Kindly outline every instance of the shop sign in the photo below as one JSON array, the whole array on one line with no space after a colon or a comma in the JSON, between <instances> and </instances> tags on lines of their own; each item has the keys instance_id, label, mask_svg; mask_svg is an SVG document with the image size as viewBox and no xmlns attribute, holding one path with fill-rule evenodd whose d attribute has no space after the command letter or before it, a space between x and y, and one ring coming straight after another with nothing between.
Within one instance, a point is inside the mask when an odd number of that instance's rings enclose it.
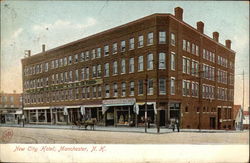
<instances>
[{"instance_id":1,"label":"shop sign","mask_svg":"<svg viewBox=\"0 0 250 163\"><path fill-rule=\"evenodd\" d=\"M127 98L123 99L118 99L104 100L102 101L103 105L115 105L113 106L118 105L123 105L121 104L128 105L134 105L136 101L135 98Z\"/></svg>"}]
</instances>

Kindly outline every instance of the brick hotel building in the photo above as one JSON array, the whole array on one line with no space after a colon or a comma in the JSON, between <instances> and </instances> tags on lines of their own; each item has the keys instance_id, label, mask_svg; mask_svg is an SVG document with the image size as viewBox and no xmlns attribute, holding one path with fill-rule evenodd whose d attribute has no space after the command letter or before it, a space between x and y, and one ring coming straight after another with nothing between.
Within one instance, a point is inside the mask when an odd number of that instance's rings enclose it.
<instances>
[{"instance_id":1,"label":"brick hotel building","mask_svg":"<svg viewBox=\"0 0 250 163\"><path fill-rule=\"evenodd\" d=\"M204 22L198 21L196 29L183 21L183 8L177 7L174 14L154 14L137 20L73 42L46 51L44 44L41 53L31 56L30 51L26 57L22 59L23 77L24 107L25 115L29 123L44 124L70 124L77 120L89 118L96 118L99 125L112 125L116 126L133 124L137 126L143 125L145 118L145 105L147 105L147 117L152 125L168 126L172 119L179 119L181 128L224 129L231 129L233 125L232 114L232 108L234 101L234 73L235 53L231 48L231 40L226 40L224 45L219 42L219 32L213 32L213 39L204 34Z\"/></svg>"}]
</instances>

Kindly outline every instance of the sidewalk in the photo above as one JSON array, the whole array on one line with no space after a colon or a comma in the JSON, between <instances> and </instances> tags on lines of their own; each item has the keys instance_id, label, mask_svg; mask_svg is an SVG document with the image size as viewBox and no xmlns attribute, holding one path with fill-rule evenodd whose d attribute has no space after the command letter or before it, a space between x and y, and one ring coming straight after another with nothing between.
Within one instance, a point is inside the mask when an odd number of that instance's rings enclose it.
<instances>
[{"instance_id":1,"label":"sidewalk","mask_svg":"<svg viewBox=\"0 0 250 163\"><path fill-rule=\"evenodd\" d=\"M145 132L145 128L143 127L128 127L122 126L117 127L111 126L95 126L94 129L96 131L118 132L136 132L143 133ZM49 125L43 124L45 125L37 124L25 124L24 127L27 128L37 128L56 129L60 129L75 130L92 131L88 125L87 130L84 129L86 128L80 128L80 130L77 126L67 125ZM195 129L180 129L180 132L192 132L211 133L229 133L242 132L244 131L232 130L209 130L201 129L203 130ZM159 134L168 133L173 133L172 129L164 128L166 127L162 127L161 126ZM0 124L0 127L23 127L22 124ZM157 128L155 127L150 127L152 128L147 128L147 133L157 134ZM177 130L174 131L177 132Z\"/></svg>"}]
</instances>

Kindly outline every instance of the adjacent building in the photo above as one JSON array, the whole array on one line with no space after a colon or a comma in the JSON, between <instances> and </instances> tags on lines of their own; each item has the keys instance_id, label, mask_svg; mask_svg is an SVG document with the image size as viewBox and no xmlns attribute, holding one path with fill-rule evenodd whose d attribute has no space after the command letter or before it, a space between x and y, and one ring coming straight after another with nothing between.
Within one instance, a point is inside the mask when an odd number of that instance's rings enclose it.
<instances>
[{"instance_id":1,"label":"adjacent building","mask_svg":"<svg viewBox=\"0 0 250 163\"><path fill-rule=\"evenodd\" d=\"M225 45L219 43L219 32L213 32L213 39L204 34L204 22L198 21L196 29L183 21L183 8L177 7L174 14L154 14L91 36L46 51L44 44L41 53L33 55L28 51L26 58L22 59L23 77L24 107L27 120L31 123L69 124L75 121L88 118L96 118L99 125L112 125L139 126L144 125L145 118L153 125L168 126L173 119L179 119L181 128L218 129L232 129L233 125L232 111L234 91L234 74L235 52L231 48L231 40L226 40ZM148 111L145 117L145 105Z\"/></svg>"},{"instance_id":2,"label":"adjacent building","mask_svg":"<svg viewBox=\"0 0 250 163\"><path fill-rule=\"evenodd\" d=\"M22 111L21 94L19 94L14 91L13 93L7 93L1 92L0 95L0 123L5 124L3 123L7 123L14 124L19 123L18 121L21 119Z\"/></svg>"}]
</instances>

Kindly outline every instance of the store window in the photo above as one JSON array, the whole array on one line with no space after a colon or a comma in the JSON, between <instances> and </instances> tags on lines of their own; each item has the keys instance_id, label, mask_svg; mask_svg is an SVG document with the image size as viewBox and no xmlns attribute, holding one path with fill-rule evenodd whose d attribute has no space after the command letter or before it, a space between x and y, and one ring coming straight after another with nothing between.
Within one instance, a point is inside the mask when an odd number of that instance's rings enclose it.
<instances>
[{"instance_id":1,"label":"store window","mask_svg":"<svg viewBox=\"0 0 250 163\"><path fill-rule=\"evenodd\" d=\"M30 115L29 113L30 119L29 118L30 122L37 122L37 116L36 111L38 110L31 110L29 111Z\"/></svg>"},{"instance_id":2,"label":"store window","mask_svg":"<svg viewBox=\"0 0 250 163\"><path fill-rule=\"evenodd\" d=\"M64 110L62 109L57 109L57 118L58 122L65 122Z\"/></svg>"}]
</instances>

